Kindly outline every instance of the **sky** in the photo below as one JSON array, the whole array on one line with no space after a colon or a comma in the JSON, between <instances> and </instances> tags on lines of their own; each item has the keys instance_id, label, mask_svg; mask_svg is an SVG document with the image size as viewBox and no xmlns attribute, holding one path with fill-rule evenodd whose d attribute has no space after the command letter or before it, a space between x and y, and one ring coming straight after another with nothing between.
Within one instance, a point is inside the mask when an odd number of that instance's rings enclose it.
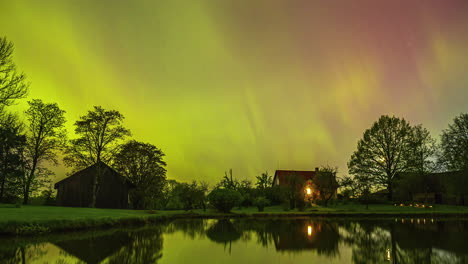
<instances>
[{"instance_id":1,"label":"sky","mask_svg":"<svg viewBox=\"0 0 468 264\"><path fill-rule=\"evenodd\" d=\"M39 98L49 102L57 102L66 112L68 130L73 132L73 123L95 105L118 110L125 116L125 125L132 131L134 139L154 144L165 152L169 178L183 181L200 180L215 184L230 167L238 179L252 179L266 170L272 175L276 169L310 170L322 165L338 166L341 175L347 174L347 163L364 131L383 114L394 115L405 118L413 124L424 124L437 139L455 116L468 110L468 0L395 0L391 1L291 0L164 0L118 1L70 0L14 1L0 0L0 35L6 36L15 46L14 60L31 82L29 96L15 107L21 111L28 99ZM58 179L65 177L66 168L62 165L55 169Z\"/></svg>"}]
</instances>

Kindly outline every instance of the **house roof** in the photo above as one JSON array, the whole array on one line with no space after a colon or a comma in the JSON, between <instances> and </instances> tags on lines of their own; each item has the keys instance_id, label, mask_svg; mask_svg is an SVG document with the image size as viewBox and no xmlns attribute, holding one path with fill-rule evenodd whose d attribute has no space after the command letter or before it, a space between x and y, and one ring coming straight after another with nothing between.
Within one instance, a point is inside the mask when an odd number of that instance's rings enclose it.
<instances>
[{"instance_id":1,"label":"house roof","mask_svg":"<svg viewBox=\"0 0 468 264\"><path fill-rule=\"evenodd\" d=\"M317 172L317 170L313 171L291 170L276 170L274 176L273 180L273 184L274 186L278 178L280 182L283 182L286 178L287 177L300 177L304 179L304 181L306 181L314 178Z\"/></svg>"},{"instance_id":2,"label":"house roof","mask_svg":"<svg viewBox=\"0 0 468 264\"><path fill-rule=\"evenodd\" d=\"M95 167L100 166L105 168L109 170L115 175L124 179L125 182L131 187L135 187L135 185L127 178L123 176L105 163L101 161L97 163L96 163L69 176L55 183L54 188L57 189L59 184L61 184L65 183L71 179L72 178L79 177L83 175L88 173L92 173L94 171Z\"/></svg>"}]
</instances>

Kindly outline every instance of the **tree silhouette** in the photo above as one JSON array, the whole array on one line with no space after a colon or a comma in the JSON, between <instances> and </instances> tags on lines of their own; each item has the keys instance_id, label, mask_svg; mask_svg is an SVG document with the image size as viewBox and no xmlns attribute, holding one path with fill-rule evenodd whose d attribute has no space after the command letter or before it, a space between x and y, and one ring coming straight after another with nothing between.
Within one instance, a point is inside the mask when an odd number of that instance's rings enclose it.
<instances>
[{"instance_id":1,"label":"tree silhouette","mask_svg":"<svg viewBox=\"0 0 468 264\"><path fill-rule=\"evenodd\" d=\"M17 99L23 98L26 96L28 88L28 84L25 83L26 76L22 73L18 73L15 65L12 59L14 48L13 43L10 42L4 37L0 39L0 109L6 106L10 105Z\"/></svg>"},{"instance_id":2,"label":"tree silhouette","mask_svg":"<svg viewBox=\"0 0 468 264\"><path fill-rule=\"evenodd\" d=\"M353 153L348 165L350 174L357 175L371 179L376 184L386 187L389 192L389 199L392 200L393 189L392 189L397 173L407 171L412 165L410 161L411 153L411 142L412 128L406 120L385 115L380 117L378 121L373 124L371 128L365 131L363 137L358 143L357 150Z\"/></svg>"},{"instance_id":3,"label":"tree silhouette","mask_svg":"<svg viewBox=\"0 0 468 264\"><path fill-rule=\"evenodd\" d=\"M117 143L126 137L131 135L130 131L122 125L124 117L121 113L115 110L106 110L99 106L95 106L93 110L89 111L86 115L81 116L79 120L75 122L75 134L79 137L71 140L66 149L66 153L64 160L66 165L72 167L76 170L84 168L102 161L102 162L109 163L117 149ZM95 207L96 197L101 181L100 165L98 168L98 172L93 182L92 197L90 207Z\"/></svg>"},{"instance_id":4,"label":"tree silhouette","mask_svg":"<svg viewBox=\"0 0 468 264\"><path fill-rule=\"evenodd\" d=\"M256 185L258 189L263 190L272 186L273 181L272 176L269 175L267 171L258 176L256 176L256 181L257 179Z\"/></svg>"},{"instance_id":5,"label":"tree silhouette","mask_svg":"<svg viewBox=\"0 0 468 264\"><path fill-rule=\"evenodd\" d=\"M26 142L26 138L23 132L23 125L19 120L17 116L9 113L0 114L0 202L9 197L16 197L20 189L19 182L24 164L22 156L23 151Z\"/></svg>"},{"instance_id":6,"label":"tree silhouette","mask_svg":"<svg viewBox=\"0 0 468 264\"><path fill-rule=\"evenodd\" d=\"M30 193L41 181L40 177L47 178L52 172L42 165L46 162L56 164L57 150L61 149L64 145L64 141L66 134L64 127L65 122L64 111L55 103L45 103L39 99L34 99L28 102L29 107L25 112L28 121L27 132L27 140L26 149L24 154L26 163L25 172L22 179L23 193L23 203L27 205Z\"/></svg>"},{"instance_id":7,"label":"tree silhouette","mask_svg":"<svg viewBox=\"0 0 468 264\"><path fill-rule=\"evenodd\" d=\"M151 202L161 195L166 175L165 162L163 161L164 153L154 145L133 140L122 145L114 158L114 168L136 185L135 189L131 191L131 201L134 209L140 209L147 208Z\"/></svg>"},{"instance_id":8,"label":"tree silhouette","mask_svg":"<svg viewBox=\"0 0 468 264\"><path fill-rule=\"evenodd\" d=\"M336 175L339 169L326 165L328 166L322 166L314 178L313 181L317 188L319 192L319 196L321 201L323 201L325 206L326 206L329 200L335 196L338 187L338 183L336 179Z\"/></svg>"},{"instance_id":9,"label":"tree silhouette","mask_svg":"<svg viewBox=\"0 0 468 264\"><path fill-rule=\"evenodd\" d=\"M468 169L468 114L461 114L453 119L453 123L449 124L449 127L442 132L441 139L441 152L439 158L439 162L445 167L450 170L464 170Z\"/></svg>"}]
</instances>

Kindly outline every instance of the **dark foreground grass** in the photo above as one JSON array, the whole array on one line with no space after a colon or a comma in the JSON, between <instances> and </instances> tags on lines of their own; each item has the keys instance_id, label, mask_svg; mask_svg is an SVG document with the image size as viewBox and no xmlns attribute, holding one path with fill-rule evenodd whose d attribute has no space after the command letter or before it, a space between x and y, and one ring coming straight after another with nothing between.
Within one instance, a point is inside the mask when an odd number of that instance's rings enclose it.
<instances>
[{"instance_id":1,"label":"dark foreground grass","mask_svg":"<svg viewBox=\"0 0 468 264\"><path fill-rule=\"evenodd\" d=\"M468 207L441 205L436 205L431 208L418 208L407 206L402 207L390 205L370 205L367 211L363 205L350 204L325 207L314 207L301 211L294 210L286 211L278 206L267 207L264 212L259 212L254 207L235 209L229 214L223 214L211 209L205 211L201 210L185 211L156 211L109 209L79 208L44 206L24 206L17 208L13 205L0 205L0 235L27 235L79 230L126 226L141 225L179 218L197 218L248 217L256 218L263 217L365 217L421 216L442 217L468 217Z\"/></svg>"}]
</instances>

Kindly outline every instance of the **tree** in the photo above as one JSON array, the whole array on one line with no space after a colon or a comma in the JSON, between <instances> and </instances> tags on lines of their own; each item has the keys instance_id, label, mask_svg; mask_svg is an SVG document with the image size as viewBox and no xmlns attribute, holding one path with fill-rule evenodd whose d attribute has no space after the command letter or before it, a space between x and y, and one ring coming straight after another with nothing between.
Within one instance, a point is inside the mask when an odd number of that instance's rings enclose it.
<instances>
[{"instance_id":1,"label":"tree","mask_svg":"<svg viewBox=\"0 0 468 264\"><path fill-rule=\"evenodd\" d=\"M14 49L13 43L10 42L4 37L0 39L0 108L3 108L3 106L7 106L12 104L14 100L22 98L26 96L28 88L28 84L25 83L26 76L22 73L17 73L16 66L13 61L12 57Z\"/></svg>"},{"instance_id":2,"label":"tree","mask_svg":"<svg viewBox=\"0 0 468 264\"><path fill-rule=\"evenodd\" d=\"M325 206L327 205L329 200L334 197L335 194L338 187L338 183L336 179L336 175L339 168L329 166L327 165L320 168L313 181L317 188L319 192L319 196L321 201L323 202Z\"/></svg>"},{"instance_id":3,"label":"tree","mask_svg":"<svg viewBox=\"0 0 468 264\"><path fill-rule=\"evenodd\" d=\"M371 128L365 131L363 137L358 143L357 149L352 155L348 165L350 174L362 177L370 177L374 184L386 187L389 192L389 199L392 200L393 188L394 182L398 173L408 171L411 167L412 163L410 162L411 154L411 144L412 128L406 120L385 115L380 117L378 121L373 124Z\"/></svg>"},{"instance_id":4,"label":"tree","mask_svg":"<svg viewBox=\"0 0 468 264\"><path fill-rule=\"evenodd\" d=\"M239 181L233 177L232 169L229 169L229 177L227 172L225 172L225 174L223 178L219 184L218 183L218 187L220 187L228 189L237 189L240 185Z\"/></svg>"},{"instance_id":5,"label":"tree","mask_svg":"<svg viewBox=\"0 0 468 264\"><path fill-rule=\"evenodd\" d=\"M287 176L286 179L286 183L284 187L282 187L282 192L286 201L289 205L290 210L291 209L295 209L297 207L302 207L304 203L304 199L305 200L303 187L305 182L302 177L300 177L296 174L292 174Z\"/></svg>"},{"instance_id":6,"label":"tree","mask_svg":"<svg viewBox=\"0 0 468 264\"><path fill-rule=\"evenodd\" d=\"M272 176L268 175L268 173L267 171L261 174L262 175L256 176L257 181L256 184L256 185L258 189L263 190L272 186L273 181Z\"/></svg>"},{"instance_id":7,"label":"tree","mask_svg":"<svg viewBox=\"0 0 468 264\"><path fill-rule=\"evenodd\" d=\"M211 191L208 197L210 204L214 206L215 208L221 212L225 213L229 213L233 207L240 205L242 198L241 194L236 190L235 189L215 188L215 189Z\"/></svg>"},{"instance_id":8,"label":"tree","mask_svg":"<svg viewBox=\"0 0 468 264\"><path fill-rule=\"evenodd\" d=\"M81 116L79 120L75 122L75 134L79 137L71 140L66 149L66 153L64 160L66 165L75 168L75 170L87 167L100 162L110 163L111 159L117 148L120 141L131 135L130 131L122 125L124 117L121 113L115 110L106 110L99 106L95 106L93 110L88 112L85 116ZM99 168L97 174L93 181L92 196L90 207L95 207L96 198L101 182L101 174Z\"/></svg>"},{"instance_id":9,"label":"tree","mask_svg":"<svg viewBox=\"0 0 468 264\"><path fill-rule=\"evenodd\" d=\"M143 209L149 207L158 197L162 195L162 191L166 177L166 163L163 161L164 153L154 145L133 140L132 140L120 146L118 153L114 156L114 168L136 185L135 189L131 191L130 199L134 209Z\"/></svg>"},{"instance_id":10,"label":"tree","mask_svg":"<svg viewBox=\"0 0 468 264\"><path fill-rule=\"evenodd\" d=\"M410 153L413 170L416 175L422 179L424 192L427 200L428 192L428 184L429 180L427 175L432 172L436 169L436 162L435 164L434 159L436 152L436 142L431 136L429 131L421 125L418 125L413 128L411 142L411 151Z\"/></svg>"},{"instance_id":11,"label":"tree","mask_svg":"<svg viewBox=\"0 0 468 264\"><path fill-rule=\"evenodd\" d=\"M66 121L64 115L65 111L59 108L56 103L45 103L39 99L34 99L28 102L29 108L25 111L26 117L28 121L26 147L24 154L26 163L25 170L22 180L23 194L23 203L27 205L30 193L52 174L51 171L42 166L46 163L57 164L57 151L64 147L66 133L64 126Z\"/></svg>"},{"instance_id":12,"label":"tree","mask_svg":"<svg viewBox=\"0 0 468 264\"><path fill-rule=\"evenodd\" d=\"M208 185L203 182L198 183L197 181L193 181L190 183L181 183L177 184L173 191L175 197L180 203L184 210L191 210L197 208L202 208L206 211L206 193L208 190Z\"/></svg>"},{"instance_id":13,"label":"tree","mask_svg":"<svg viewBox=\"0 0 468 264\"><path fill-rule=\"evenodd\" d=\"M423 174L433 172L436 168L435 164L434 159L436 152L436 142L431 136L429 131L421 125L418 125L412 128L411 143L411 153L410 151L412 165L413 169L420 174Z\"/></svg>"},{"instance_id":14,"label":"tree","mask_svg":"<svg viewBox=\"0 0 468 264\"><path fill-rule=\"evenodd\" d=\"M23 153L26 141L26 137L23 133L23 125L19 120L17 116L9 113L0 113L0 202L6 199L17 197L21 188L19 185L19 181L24 165L21 153Z\"/></svg>"},{"instance_id":15,"label":"tree","mask_svg":"<svg viewBox=\"0 0 468 264\"><path fill-rule=\"evenodd\" d=\"M441 152L439 158L439 163L449 170L468 170L468 114L461 114L453 119L453 123L449 125L448 129L443 130L441 137Z\"/></svg>"}]
</instances>

